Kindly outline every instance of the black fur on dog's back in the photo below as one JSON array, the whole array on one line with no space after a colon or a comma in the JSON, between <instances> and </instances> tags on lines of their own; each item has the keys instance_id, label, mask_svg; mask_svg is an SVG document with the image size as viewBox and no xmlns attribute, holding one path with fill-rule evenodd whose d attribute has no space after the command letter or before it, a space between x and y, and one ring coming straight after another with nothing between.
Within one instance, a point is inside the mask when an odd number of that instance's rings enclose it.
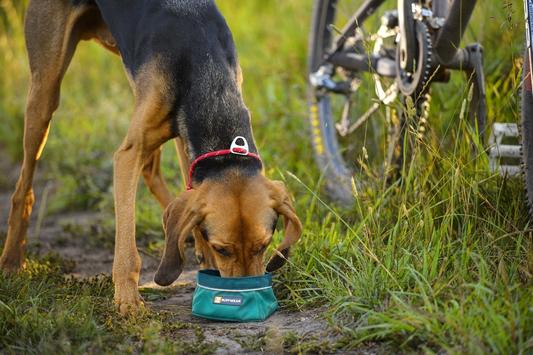
<instances>
[{"instance_id":1,"label":"black fur on dog's back","mask_svg":"<svg viewBox=\"0 0 533 355\"><path fill-rule=\"evenodd\" d=\"M89 5L96 4L94 0L71 0L71 2L74 6L83 5Z\"/></svg>"},{"instance_id":2,"label":"black fur on dog's back","mask_svg":"<svg viewBox=\"0 0 533 355\"><path fill-rule=\"evenodd\" d=\"M184 139L188 146L189 157L193 159L204 153L217 150L228 149L231 142L237 136L245 136L250 146L250 151L256 153L257 149L253 139L249 112L243 101L239 86L239 72L237 55L231 32L225 20L212 0L95 0L104 20L116 41L124 64L127 70L134 79L138 76L143 67L157 57L159 69L168 80L173 98L174 116L171 124L176 134ZM196 170L194 180L198 181L227 166L241 166L250 173L257 173L261 168L261 163L253 159L244 157L224 156L203 161ZM71 0L75 4L89 4L92 0Z\"/></svg>"}]
</instances>

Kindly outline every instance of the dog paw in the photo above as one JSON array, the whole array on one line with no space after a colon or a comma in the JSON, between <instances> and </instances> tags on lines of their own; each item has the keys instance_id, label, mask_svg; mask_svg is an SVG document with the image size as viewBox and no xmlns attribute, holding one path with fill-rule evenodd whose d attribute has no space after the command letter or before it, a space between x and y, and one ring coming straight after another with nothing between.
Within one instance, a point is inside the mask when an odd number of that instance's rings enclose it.
<instances>
[{"instance_id":1,"label":"dog paw","mask_svg":"<svg viewBox=\"0 0 533 355\"><path fill-rule=\"evenodd\" d=\"M144 304L139 294L136 286L124 288L117 285L115 291L115 295L114 299L118 312L122 315L132 315L136 314L144 309Z\"/></svg>"},{"instance_id":2,"label":"dog paw","mask_svg":"<svg viewBox=\"0 0 533 355\"><path fill-rule=\"evenodd\" d=\"M24 262L19 259L21 258L11 258L4 257L0 258L0 271L8 275L15 274L24 268Z\"/></svg>"},{"instance_id":3,"label":"dog paw","mask_svg":"<svg viewBox=\"0 0 533 355\"><path fill-rule=\"evenodd\" d=\"M140 297L137 297L139 298L135 300L130 302L131 301L115 301L117 306L117 309L120 314L124 316L131 315L135 315L144 310L144 304Z\"/></svg>"}]
</instances>

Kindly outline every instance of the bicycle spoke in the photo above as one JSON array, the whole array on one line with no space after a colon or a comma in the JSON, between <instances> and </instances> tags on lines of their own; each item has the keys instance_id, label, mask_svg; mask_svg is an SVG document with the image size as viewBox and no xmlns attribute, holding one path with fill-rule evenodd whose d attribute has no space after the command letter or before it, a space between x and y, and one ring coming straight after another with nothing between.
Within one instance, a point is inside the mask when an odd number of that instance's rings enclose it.
<instances>
[{"instance_id":1,"label":"bicycle spoke","mask_svg":"<svg viewBox=\"0 0 533 355\"><path fill-rule=\"evenodd\" d=\"M342 34L343 30L345 26L352 17L352 16L362 3L362 1L340 1L335 5L336 11L336 17L334 23L327 25L334 39L333 42L334 44ZM355 33L349 33L347 37L355 36Z\"/></svg>"},{"instance_id":2,"label":"bicycle spoke","mask_svg":"<svg viewBox=\"0 0 533 355\"><path fill-rule=\"evenodd\" d=\"M347 134L350 134L357 130L379 109L380 105L379 103L374 103L354 124L352 124L348 130Z\"/></svg>"},{"instance_id":3,"label":"bicycle spoke","mask_svg":"<svg viewBox=\"0 0 533 355\"><path fill-rule=\"evenodd\" d=\"M388 174L388 170L392 168L393 162L395 160L397 160L397 155L400 153L395 151L399 146L400 139L402 138L401 135L402 134L401 125L398 118L391 108L387 107L386 115L388 123L389 131L389 141L387 149L386 158L384 165L385 172L386 176Z\"/></svg>"},{"instance_id":4,"label":"bicycle spoke","mask_svg":"<svg viewBox=\"0 0 533 355\"><path fill-rule=\"evenodd\" d=\"M351 106L351 102L350 97L346 96L346 97L342 112L341 121L335 125L340 136L344 137L348 134L349 126L350 121L349 120Z\"/></svg>"}]
</instances>

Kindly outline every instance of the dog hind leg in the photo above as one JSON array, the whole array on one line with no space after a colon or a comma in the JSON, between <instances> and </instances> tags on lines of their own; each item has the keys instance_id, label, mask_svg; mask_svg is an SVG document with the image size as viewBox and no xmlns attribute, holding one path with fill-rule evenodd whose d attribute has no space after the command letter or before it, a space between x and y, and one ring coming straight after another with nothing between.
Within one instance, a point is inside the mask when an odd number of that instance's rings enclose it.
<instances>
[{"instance_id":1,"label":"dog hind leg","mask_svg":"<svg viewBox=\"0 0 533 355\"><path fill-rule=\"evenodd\" d=\"M163 209L171 202L173 198L166 184L161 172L161 148L157 148L151 156L148 161L144 166L142 171L145 182L150 191L154 196L160 204Z\"/></svg>"},{"instance_id":2,"label":"dog hind leg","mask_svg":"<svg viewBox=\"0 0 533 355\"><path fill-rule=\"evenodd\" d=\"M183 138L177 137L175 140L175 145L179 164L181 172L183 183L186 187L189 182L189 178L188 175L190 166L189 162L189 158L186 152L185 144Z\"/></svg>"},{"instance_id":3,"label":"dog hind leg","mask_svg":"<svg viewBox=\"0 0 533 355\"><path fill-rule=\"evenodd\" d=\"M26 43L29 59L31 75L31 81L25 111L23 147L24 153L22 166L15 191L12 196L8 225L7 239L0 260L0 268L7 272L15 272L23 266L24 260L24 247L27 229L34 199L32 184L36 163L44 147L50 126L50 122L53 112L58 108L61 81L73 55L78 41L78 37L73 30L78 13L67 1L48 0L42 1L32 0L28 6L26 14L25 29Z\"/></svg>"}]
</instances>

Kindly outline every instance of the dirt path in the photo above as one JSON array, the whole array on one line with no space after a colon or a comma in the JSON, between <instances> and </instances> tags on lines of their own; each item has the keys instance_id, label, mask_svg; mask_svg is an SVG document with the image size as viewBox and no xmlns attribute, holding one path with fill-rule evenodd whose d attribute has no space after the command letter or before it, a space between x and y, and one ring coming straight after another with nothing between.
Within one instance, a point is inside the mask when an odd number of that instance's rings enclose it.
<instances>
[{"instance_id":1,"label":"dirt path","mask_svg":"<svg viewBox=\"0 0 533 355\"><path fill-rule=\"evenodd\" d=\"M297 343L303 343L308 352L335 352L331 346L338 338L321 317L320 309L301 313L291 313L285 310L279 310L265 322L257 323L237 323L215 322L196 318L191 315L191 300L195 285L196 266L191 262L196 258L188 257L188 262L182 275L171 287L164 290L152 282L159 260L145 253L143 257L143 263L141 275L141 291L145 296L147 305L153 309L171 311L175 316L173 321L186 325L177 331L176 337L198 337L192 329L202 329L202 342L217 344L215 353L252 353L257 352L280 353ZM32 252L43 255L49 252L55 252L65 259L76 262L72 273L79 277L90 277L102 273L110 275L113 261L112 246L108 241L105 245L96 245L94 241L79 236L89 235L98 228L99 222L104 218L111 218L97 213L74 212L51 216L39 217L42 188L36 187L36 203L29 230L28 247ZM0 235L6 234L9 207L10 186L14 186L11 174L7 174L11 183L4 182L0 188ZM354 353L370 354L376 352L368 348ZM193 255L192 246L189 246L188 253ZM18 171L12 169L2 171Z\"/></svg>"}]
</instances>

